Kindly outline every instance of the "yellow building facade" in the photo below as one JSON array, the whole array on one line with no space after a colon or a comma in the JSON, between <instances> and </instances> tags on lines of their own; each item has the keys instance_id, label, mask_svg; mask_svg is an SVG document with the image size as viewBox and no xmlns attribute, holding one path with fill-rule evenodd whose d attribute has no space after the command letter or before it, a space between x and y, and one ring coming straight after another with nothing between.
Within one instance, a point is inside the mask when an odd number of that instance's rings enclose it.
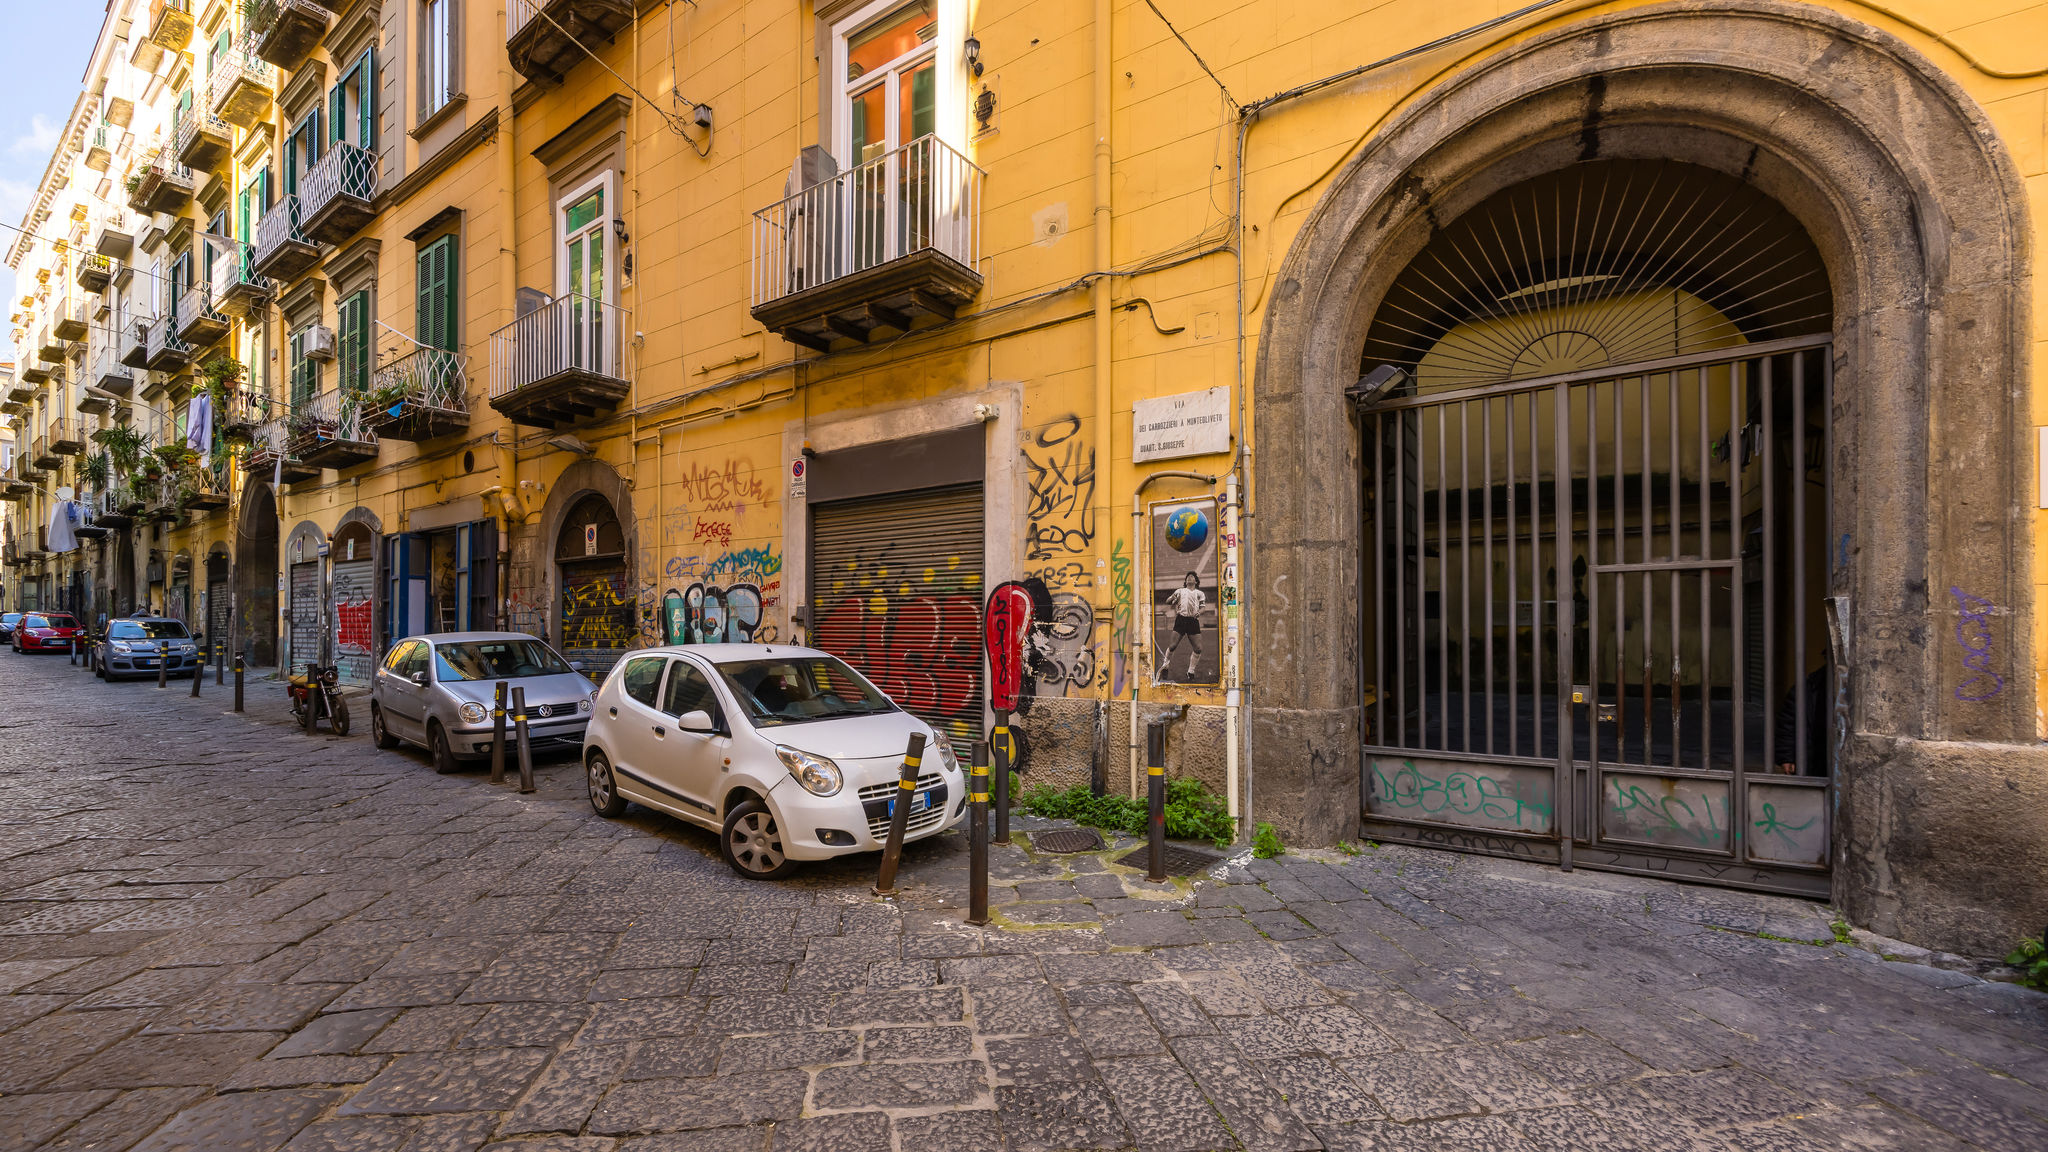
<instances>
[{"instance_id":1,"label":"yellow building facade","mask_svg":"<svg viewBox=\"0 0 2048 1152\"><path fill-rule=\"evenodd\" d=\"M1371 838L1830 897L1874 929L1951 948L1995 949L2048 911L2010 872L2048 868L2039 590L2042 289L2032 266L2048 215L2048 5L1998 2L1379 4L1362 11L1305 4L504 0L279 1L257 6L130 4L123 59L158 43L156 103L177 109L178 69L258 59L211 181L162 233L164 259L231 236L249 275L267 282L218 337L263 407L234 457L231 505L185 512L130 562L136 604L156 562L232 592L234 648L261 664L333 659L360 682L392 639L417 631L499 626L537 632L597 673L634 648L672 642L805 642L843 654L907 706L968 741L988 723L983 605L1005 583L1027 595L1026 781L1134 791L1147 725L1165 724L1168 763L1299 843ZM203 378L152 372L176 411Z\"/></svg>"}]
</instances>

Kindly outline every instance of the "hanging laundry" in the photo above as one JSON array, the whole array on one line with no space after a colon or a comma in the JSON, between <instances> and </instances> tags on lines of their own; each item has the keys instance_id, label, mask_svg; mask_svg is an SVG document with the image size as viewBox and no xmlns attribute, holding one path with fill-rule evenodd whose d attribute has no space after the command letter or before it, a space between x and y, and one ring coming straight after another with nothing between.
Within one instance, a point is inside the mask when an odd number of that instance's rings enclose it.
<instances>
[{"instance_id":1,"label":"hanging laundry","mask_svg":"<svg viewBox=\"0 0 2048 1152\"><path fill-rule=\"evenodd\" d=\"M192 396L188 406L186 445L202 455L211 449L213 412L211 398L208 393L201 391Z\"/></svg>"}]
</instances>

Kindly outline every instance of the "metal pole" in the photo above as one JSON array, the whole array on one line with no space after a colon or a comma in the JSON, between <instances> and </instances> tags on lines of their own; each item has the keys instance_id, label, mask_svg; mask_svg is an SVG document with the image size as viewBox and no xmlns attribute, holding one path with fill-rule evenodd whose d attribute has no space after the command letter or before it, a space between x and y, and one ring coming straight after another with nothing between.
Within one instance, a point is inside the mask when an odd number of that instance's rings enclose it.
<instances>
[{"instance_id":1,"label":"metal pole","mask_svg":"<svg viewBox=\"0 0 2048 1152\"><path fill-rule=\"evenodd\" d=\"M493 741L491 761L490 783L494 785L501 784L504 778L508 683L500 680L495 686L493 712Z\"/></svg>"},{"instance_id":2,"label":"metal pole","mask_svg":"<svg viewBox=\"0 0 2048 1152\"><path fill-rule=\"evenodd\" d=\"M216 639L213 643L213 649L215 658L216 686L222 686L225 682L227 643L221 639Z\"/></svg>"},{"instance_id":3,"label":"metal pole","mask_svg":"<svg viewBox=\"0 0 2048 1152\"><path fill-rule=\"evenodd\" d=\"M157 652L159 671L157 686L160 690L167 686L167 670L169 655L169 647L168 642L160 642Z\"/></svg>"},{"instance_id":4,"label":"metal pole","mask_svg":"<svg viewBox=\"0 0 2048 1152\"><path fill-rule=\"evenodd\" d=\"M244 659L242 654L238 652L234 660L234 701L233 710L238 713L244 711Z\"/></svg>"},{"instance_id":5,"label":"metal pole","mask_svg":"<svg viewBox=\"0 0 2048 1152\"><path fill-rule=\"evenodd\" d=\"M891 802L891 821L885 842L878 882L874 889L876 896L895 896L895 879L908 822L910 801L914 797L925 738L922 733L914 733L909 737L905 756L899 772L899 792Z\"/></svg>"},{"instance_id":6,"label":"metal pole","mask_svg":"<svg viewBox=\"0 0 2048 1152\"><path fill-rule=\"evenodd\" d=\"M191 685L190 696L195 699L200 698L204 667L199 661L195 652L195 662L191 669Z\"/></svg>"},{"instance_id":7,"label":"metal pole","mask_svg":"<svg viewBox=\"0 0 2048 1152\"><path fill-rule=\"evenodd\" d=\"M524 688L520 686L512 688L512 695L520 782L519 793L528 794L535 790Z\"/></svg>"},{"instance_id":8,"label":"metal pole","mask_svg":"<svg viewBox=\"0 0 2048 1152\"><path fill-rule=\"evenodd\" d=\"M1010 714L1006 708L995 711L995 725L991 749L994 772L994 840L1008 843L1010 836L1010 803L1009 778L1012 761L1009 724Z\"/></svg>"},{"instance_id":9,"label":"metal pole","mask_svg":"<svg viewBox=\"0 0 2048 1152\"><path fill-rule=\"evenodd\" d=\"M1148 817L1149 836L1148 867L1147 881L1161 884L1167 881L1164 858L1165 842L1164 818L1165 800L1164 766L1165 746L1165 724L1153 721L1147 728Z\"/></svg>"},{"instance_id":10,"label":"metal pole","mask_svg":"<svg viewBox=\"0 0 2048 1152\"><path fill-rule=\"evenodd\" d=\"M970 854L970 909L967 922L978 926L988 923L988 826L990 745L985 741L976 741L973 747L969 785Z\"/></svg>"}]
</instances>

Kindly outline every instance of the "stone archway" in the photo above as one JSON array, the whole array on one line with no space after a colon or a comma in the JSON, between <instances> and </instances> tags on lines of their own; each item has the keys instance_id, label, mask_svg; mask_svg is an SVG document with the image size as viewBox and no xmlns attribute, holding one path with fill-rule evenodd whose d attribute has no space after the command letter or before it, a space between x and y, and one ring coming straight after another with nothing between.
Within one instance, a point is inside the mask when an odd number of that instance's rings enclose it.
<instances>
[{"instance_id":1,"label":"stone archway","mask_svg":"<svg viewBox=\"0 0 2048 1152\"><path fill-rule=\"evenodd\" d=\"M642 584L631 490L611 466L587 457L570 465L554 483L541 514L534 566L542 625L549 639L558 645L587 649L586 671L597 677L608 664L606 653L634 646L643 628L638 594ZM564 632L564 600L577 586L585 589L577 595L607 602L624 599L630 609L625 635L570 637ZM580 545L570 554L563 553L565 535L588 519L601 525L603 538L587 562L582 558ZM597 587L597 570L615 556L617 569ZM604 631L614 630L617 612L598 612L593 615L607 619Z\"/></svg>"},{"instance_id":2,"label":"stone archway","mask_svg":"<svg viewBox=\"0 0 2048 1152\"><path fill-rule=\"evenodd\" d=\"M239 506L234 578L236 611L235 626L239 631L239 650L248 666L275 667L278 658L277 641L279 557L279 520L273 487L267 482L251 478L246 482Z\"/></svg>"},{"instance_id":3,"label":"stone archway","mask_svg":"<svg viewBox=\"0 0 2048 1152\"><path fill-rule=\"evenodd\" d=\"M1851 740L1844 756L1835 897L1857 920L1882 932L1961 950L1990 951L2048 916L2048 894L2014 892L1988 907L2016 871L2048 871L2048 822L1992 801L1991 775L2048 789L2048 762L2033 748L2030 552L2018 520L2028 468L2016 399L2027 380L2029 237L2024 190L1982 112L1940 71L1893 38L1821 8L1750 2L1648 8L1572 22L1503 50L1426 93L1367 144L1322 199L1290 251L1265 316L1254 395L1261 464L1253 482L1260 534L1248 575L1255 615L1253 727L1261 817L1310 842L1328 842L1356 825L1360 700L1357 548L1351 534L1358 498L1359 440L1342 390L1357 379L1367 325L1388 285L1438 226L1508 185L1590 158L1680 159L1736 176L1787 207L1818 245L1836 298L1838 531L1843 532L1830 591L1852 604ZM1970 678L1959 647L1932 642L1953 630L1958 608L1949 588L1997 607L1987 624L2004 693L1970 701L1948 689Z\"/></svg>"}]
</instances>

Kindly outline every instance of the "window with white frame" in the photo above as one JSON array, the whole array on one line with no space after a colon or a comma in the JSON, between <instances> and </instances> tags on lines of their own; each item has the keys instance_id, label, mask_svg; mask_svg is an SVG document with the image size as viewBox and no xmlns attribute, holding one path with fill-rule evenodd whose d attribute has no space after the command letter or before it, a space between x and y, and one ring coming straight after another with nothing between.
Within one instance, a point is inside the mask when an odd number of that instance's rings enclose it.
<instances>
[{"instance_id":1,"label":"window with white frame","mask_svg":"<svg viewBox=\"0 0 2048 1152\"><path fill-rule=\"evenodd\" d=\"M420 0L419 73L419 119L424 121L446 106L456 91L459 82L457 54L460 0Z\"/></svg>"},{"instance_id":2,"label":"window with white frame","mask_svg":"<svg viewBox=\"0 0 2048 1152\"><path fill-rule=\"evenodd\" d=\"M848 167L869 163L887 152L937 132L939 15L930 4L919 2L900 7L884 0L841 21L835 28L834 56L841 87L836 119L838 134L835 150Z\"/></svg>"}]
</instances>

